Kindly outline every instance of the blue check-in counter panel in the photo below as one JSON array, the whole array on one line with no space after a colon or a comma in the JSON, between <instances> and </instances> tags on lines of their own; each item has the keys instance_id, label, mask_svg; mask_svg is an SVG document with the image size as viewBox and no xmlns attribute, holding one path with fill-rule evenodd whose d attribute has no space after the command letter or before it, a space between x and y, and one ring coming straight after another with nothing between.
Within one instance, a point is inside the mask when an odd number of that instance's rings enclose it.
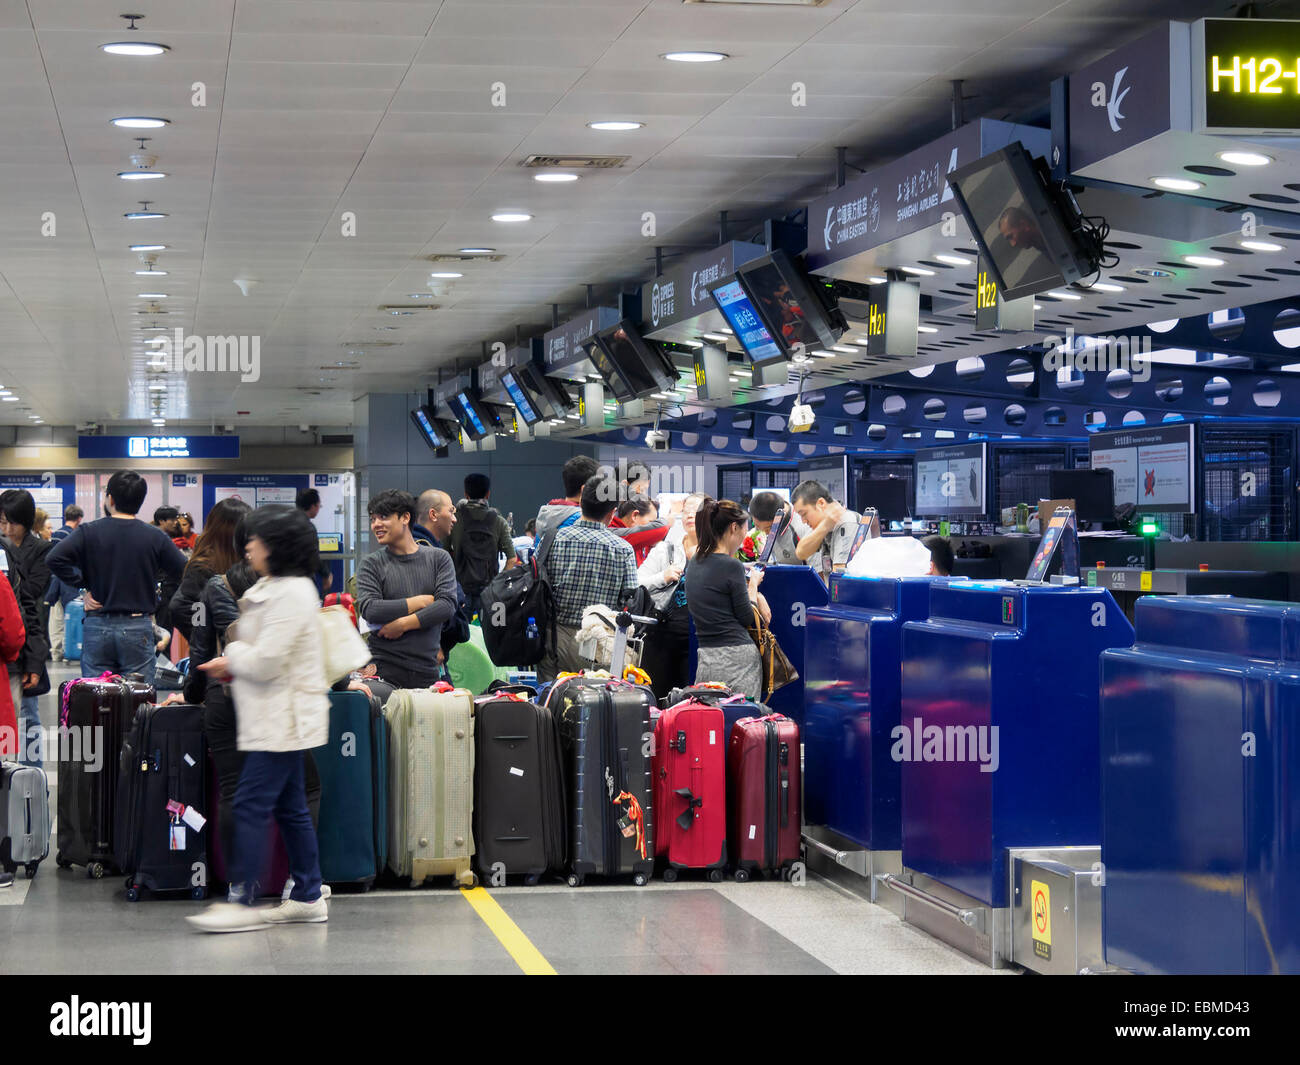
<instances>
[{"instance_id":1,"label":"blue check-in counter panel","mask_svg":"<svg viewBox=\"0 0 1300 1065\"><path fill-rule=\"evenodd\" d=\"M1131 645L1134 631L1108 591L1075 586L1031 586L971 581L932 585L928 620L908 622L903 627L901 721L891 754L901 762L902 864L997 909L1008 905L1007 848L1097 844L1100 837L1099 660L1103 650Z\"/></svg>"},{"instance_id":2,"label":"blue check-in counter panel","mask_svg":"<svg viewBox=\"0 0 1300 1065\"><path fill-rule=\"evenodd\" d=\"M808 611L805 651L804 810L806 824L824 827L869 850L896 851L901 847L900 763L891 756L894 730L900 721L902 630L904 623L928 617L930 584L947 578L859 578L838 574L831 576L829 605Z\"/></svg>"},{"instance_id":3,"label":"blue check-in counter panel","mask_svg":"<svg viewBox=\"0 0 1300 1065\"><path fill-rule=\"evenodd\" d=\"M1136 646L1102 655L1102 859L1105 870L1104 931L1107 964L1147 973L1300 973L1300 605L1216 596L1148 597L1136 601Z\"/></svg>"},{"instance_id":4,"label":"blue check-in counter panel","mask_svg":"<svg viewBox=\"0 0 1300 1065\"><path fill-rule=\"evenodd\" d=\"M806 670L805 653L807 611L827 605L829 592L818 574L806 565L767 565L760 589L772 611L771 630L787 657L799 673L799 679L772 694L766 701L773 711L785 714L803 726Z\"/></svg>"}]
</instances>

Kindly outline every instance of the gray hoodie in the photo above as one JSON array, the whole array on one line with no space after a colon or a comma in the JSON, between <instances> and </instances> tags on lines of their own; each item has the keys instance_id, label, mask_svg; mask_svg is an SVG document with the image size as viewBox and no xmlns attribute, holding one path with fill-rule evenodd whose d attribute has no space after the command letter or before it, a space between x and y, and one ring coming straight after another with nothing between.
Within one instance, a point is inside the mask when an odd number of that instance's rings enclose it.
<instances>
[{"instance_id":1,"label":"gray hoodie","mask_svg":"<svg viewBox=\"0 0 1300 1065\"><path fill-rule=\"evenodd\" d=\"M579 506L566 500L561 499L549 501L541 507L536 518L535 529L535 545L540 543L541 539L548 531L561 525L572 515L580 515L581 511Z\"/></svg>"}]
</instances>

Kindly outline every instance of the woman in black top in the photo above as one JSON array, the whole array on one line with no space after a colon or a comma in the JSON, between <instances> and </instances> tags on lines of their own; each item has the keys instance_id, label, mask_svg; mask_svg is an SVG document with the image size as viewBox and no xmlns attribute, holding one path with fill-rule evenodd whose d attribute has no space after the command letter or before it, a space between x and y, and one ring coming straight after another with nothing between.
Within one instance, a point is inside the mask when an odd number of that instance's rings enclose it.
<instances>
[{"instance_id":1,"label":"woman in black top","mask_svg":"<svg viewBox=\"0 0 1300 1065\"><path fill-rule=\"evenodd\" d=\"M217 502L209 512L202 533L197 540L178 587L168 605L172 624L188 642L192 639L193 628L196 623L195 610L210 579L225 573L242 558L243 544L236 545L235 531L239 523L252 509L247 503L236 499L225 499Z\"/></svg>"},{"instance_id":2,"label":"woman in black top","mask_svg":"<svg viewBox=\"0 0 1300 1065\"><path fill-rule=\"evenodd\" d=\"M744 510L731 500L704 499L694 517L699 546L685 573L688 607L695 629L698 645L696 683L715 682L726 684L731 690L757 700L762 698L761 664L758 650L747 629L755 623L755 613L770 623L770 610L758 590L763 574L761 569L754 569L747 582L743 564L734 557L747 532L748 518Z\"/></svg>"}]
</instances>

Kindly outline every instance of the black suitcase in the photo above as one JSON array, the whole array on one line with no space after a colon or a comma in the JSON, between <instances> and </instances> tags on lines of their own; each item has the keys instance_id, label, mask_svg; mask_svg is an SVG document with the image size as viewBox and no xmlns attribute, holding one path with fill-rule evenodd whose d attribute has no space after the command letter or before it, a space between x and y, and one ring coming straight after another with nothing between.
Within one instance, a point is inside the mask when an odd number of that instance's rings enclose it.
<instances>
[{"instance_id":1,"label":"black suitcase","mask_svg":"<svg viewBox=\"0 0 1300 1065\"><path fill-rule=\"evenodd\" d=\"M156 892L185 892L197 900L207 895L208 873L207 849L209 808L206 801L205 770L207 755L202 706L175 704L167 706L141 705L120 753L115 835L118 867L127 874L126 893L129 902L138 900L141 887Z\"/></svg>"},{"instance_id":2,"label":"black suitcase","mask_svg":"<svg viewBox=\"0 0 1300 1065\"><path fill-rule=\"evenodd\" d=\"M113 841L119 758L125 731L133 720L136 706L156 701L155 689L136 675L129 677L83 678L63 683L59 688L60 726L69 730L60 737L57 787L58 825L56 864L62 869L74 864L83 866L97 879L114 866L115 851ZM92 743L96 761L86 762Z\"/></svg>"},{"instance_id":3,"label":"black suitcase","mask_svg":"<svg viewBox=\"0 0 1300 1065\"><path fill-rule=\"evenodd\" d=\"M499 691L476 700L475 737L476 744L474 814L475 861L483 879L493 886L504 886L507 875L523 875L529 885L536 884L543 874L560 871L566 860L567 823L564 780L556 721L548 710L527 699Z\"/></svg>"},{"instance_id":4,"label":"black suitcase","mask_svg":"<svg viewBox=\"0 0 1300 1065\"><path fill-rule=\"evenodd\" d=\"M569 886L579 886L587 875L615 876L631 874L638 887L648 882L654 867L650 710L654 703L653 693L646 687L608 678L576 676L559 681L550 691L547 704L558 723L568 796L569 830Z\"/></svg>"}]
</instances>

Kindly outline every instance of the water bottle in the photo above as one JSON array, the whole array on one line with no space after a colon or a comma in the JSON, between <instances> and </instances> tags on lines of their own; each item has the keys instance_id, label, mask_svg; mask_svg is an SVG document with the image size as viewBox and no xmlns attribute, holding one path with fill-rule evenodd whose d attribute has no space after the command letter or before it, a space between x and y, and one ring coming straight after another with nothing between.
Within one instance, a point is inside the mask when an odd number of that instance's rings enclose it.
<instances>
[{"instance_id":1,"label":"water bottle","mask_svg":"<svg viewBox=\"0 0 1300 1065\"><path fill-rule=\"evenodd\" d=\"M528 640L533 641L539 639L539 630L534 617L529 617L526 631Z\"/></svg>"}]
</instances>

